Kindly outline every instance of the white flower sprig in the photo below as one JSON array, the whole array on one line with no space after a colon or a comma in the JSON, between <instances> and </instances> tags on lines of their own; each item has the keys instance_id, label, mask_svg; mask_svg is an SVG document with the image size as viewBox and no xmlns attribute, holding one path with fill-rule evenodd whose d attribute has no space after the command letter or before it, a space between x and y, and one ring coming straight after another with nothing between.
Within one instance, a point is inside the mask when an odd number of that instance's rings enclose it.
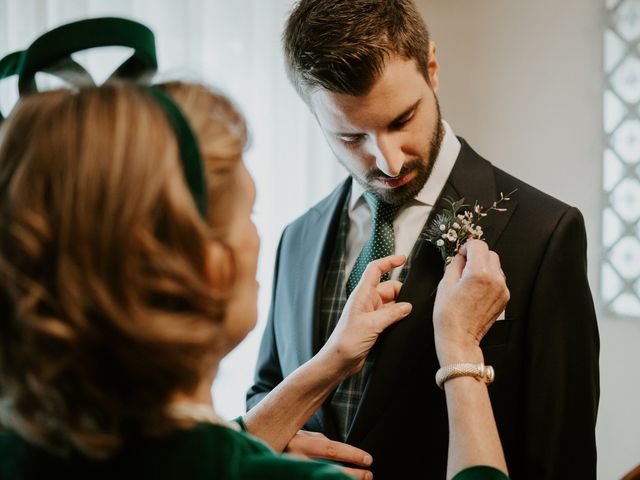
<instances>
[{"instance_id":1,"label":"white flower sprig","mask_svg":"<svg viewBox=\"0 0 640 480\"><path fill-rule=\"evenodd\" d=\"M435 245L441 253L446 265L448 265L464 243L471 239L483 239L484 232L479 224L491 211L506 212L506 208L499 206L504 202L509 201L511 196L517 189L506 195L500 192L500 199L494 201L487 210L476 202L471 211L470 205L464 203L464 198L455 201L447 196L444 200L451 206L445 209L435 217L424 235L427 241Z\"/></svg>"}]
</instances>

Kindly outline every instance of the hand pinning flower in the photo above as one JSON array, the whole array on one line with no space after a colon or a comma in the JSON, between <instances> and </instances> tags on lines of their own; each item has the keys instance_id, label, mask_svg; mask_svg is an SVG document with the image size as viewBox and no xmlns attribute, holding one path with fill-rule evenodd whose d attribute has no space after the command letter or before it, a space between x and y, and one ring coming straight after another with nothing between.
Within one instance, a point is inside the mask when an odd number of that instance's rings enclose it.
<instances>
[{"instance_id":1,"label":"hand pinning flower","mask_svg":"<svg viewBox=\"0 0 640 480\"><path fill-rule=\"evenodd\" d=\"M464 203L464 198L456 201L449 198L444 199L450 206L437 215L432 222L427 231L423 234L427 240L439 249L447 266L464 243L471 239L478 239L483 240L483 229L478 223L492 211L505 212L506 208L499 206L504 202L508 201L515 190L506 195L500 193L500 199L494 201L487 210L476 202L472 210L470 205Z\"/></svg>"}]
</instances>

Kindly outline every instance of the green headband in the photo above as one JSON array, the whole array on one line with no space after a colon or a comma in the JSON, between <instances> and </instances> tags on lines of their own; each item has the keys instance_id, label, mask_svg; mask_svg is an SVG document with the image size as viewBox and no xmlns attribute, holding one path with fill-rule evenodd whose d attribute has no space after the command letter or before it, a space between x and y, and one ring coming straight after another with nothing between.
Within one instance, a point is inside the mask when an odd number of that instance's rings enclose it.
<instances>
[{"instance_id":1,"label":"green headband","mask_svg":"<svg viewBox=\"0 0 640 480\"><path fill-rule=\"evenodd\" d=\"M17 75L20 97L37 91L35 76L37 72L45 72L56 76L74 85L95 85L91 75L79 64L72 59L71 54L87 49L108 46L119 46L133 48L133 54L108 78L127 80L146 85L157 68L154 32L142 24L122 18L105 17L73 22L54 29L37 38L26 50L14 52L0 59L0 80ZM207 201L206 185L202 159L196 138L185 116L168 95L157 88L148 85L147 89L163 109L176 135L186 182L201 216L206 219ZM0 124L4 118L0 111Z\"/></svg>"},{"instance_id":2,"label":"green headband","mask_svg":"<svg viewBox=\"0 0 640 480\"><path fill-rule=\"evenodd\" d=\"M179 108L168 94L156 87L151 86L146 89L155 99L158 104L162 107L172 127L176 133L182 158L191 159L192 161L183 161L183 169L184 175L197 207L203 218L206 218L207 206L208 203L207 198L206 183L203 169L201 156L196 137L189 124Z\"/></svg>"}]
</instances>

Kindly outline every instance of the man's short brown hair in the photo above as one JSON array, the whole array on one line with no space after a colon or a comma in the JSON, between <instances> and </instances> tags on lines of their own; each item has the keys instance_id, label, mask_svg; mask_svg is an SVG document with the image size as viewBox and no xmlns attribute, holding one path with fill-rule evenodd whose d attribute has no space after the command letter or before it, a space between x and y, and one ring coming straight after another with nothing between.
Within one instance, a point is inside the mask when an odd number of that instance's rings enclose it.
<instances>
[{"instance_id":1,"label":"man's short brown hair","mask_svg":"<svg viewBox=\"0 0 640 480\"><path fill-rule=\"evenodd\" d=\"M428 82L429 35L426 25L411 0L300 0L293 9L286 24L283 36L283 42L287 73L290 80L302 98L306 101L311 90L319 87L335 93L358 95L366 93L378 78L389 56L396 55L416 61L417 66Z\"/></svg>"}]
</instances>

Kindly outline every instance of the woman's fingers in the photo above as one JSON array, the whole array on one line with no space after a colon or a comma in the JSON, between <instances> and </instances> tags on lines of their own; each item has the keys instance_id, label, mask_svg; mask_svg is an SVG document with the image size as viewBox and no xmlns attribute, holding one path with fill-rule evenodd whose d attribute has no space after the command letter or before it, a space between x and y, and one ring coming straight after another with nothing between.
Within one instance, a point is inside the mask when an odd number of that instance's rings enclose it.
<instances>
[{"instance_id":1,"label":"woman's fingers","mask_svg":"<svg viewBox=\"0 0 640 480\"><path fill-rule=\"evenodd\" d=\"M509 297L508 291L498 255L490 250L485 242L473 239L465 244L459 255L455 256L446 270L442 281L438 289L434 311L434 326L437 338L446 339L446 342L461 345L476 345L504 309Z\"/></svg>"},{"instance_id":2,"label":"woman's fingers","mask_svg":"<svg viewBox=\"0 0 640 480\"><path fill-rule=\"evenodd\" d=\"M376 288L382 302L386 303L394 301L399 293L402 286L402 283L396 280L389 280L379 284Z\"/></svg>"},{"instance_id":3,"label":"woman's fingers","mask_svg":"<svg viewBox=\"0 0 640 480\"><path fill-rule=\"evenodd\" d=\"M489 253L488 245L483 240L471 240L463 245L466 251L466 262L465 269L471 273L477 272L481 272L485 267Z\"/></svg>"},{"instance_id":4,"label":"woman's fingers","mask_svg":"<svg viewBox=\"0 0 640 480\"><path fill-rule=\"evenodd\" d=\"M453 284L459 280L465 267L466 263L466 257L460 254L454 256L452 260L446 268L442 281Z\"/></svg>"},{"instance_id":5,"label":"woman's fingers","mask_svg":"<svg viewBox=\"0 0 640 480\"><path fill-rule=\"evenodd\" d=\"M385 305L373 313L375 320L380 332L381 332L389 326L397 322L408 315L412 309L412 305L407 302L400 302L398 303L392 303Z\"/></svg>"},{"instance_id":6,"label":"woman's fingers","mask_svg":"<svg viewBox=\"0 0 640 480\"><path fill-rule=\"evenodd\" d=\"M370 262L366 268L359 282L358 287L365 285L372 287L376 287L380 282L380 277L394 268L396 268L404 264L406 260L406 256L402 255L393 255L385 257Z\"/></svg>"}]
</instances>

